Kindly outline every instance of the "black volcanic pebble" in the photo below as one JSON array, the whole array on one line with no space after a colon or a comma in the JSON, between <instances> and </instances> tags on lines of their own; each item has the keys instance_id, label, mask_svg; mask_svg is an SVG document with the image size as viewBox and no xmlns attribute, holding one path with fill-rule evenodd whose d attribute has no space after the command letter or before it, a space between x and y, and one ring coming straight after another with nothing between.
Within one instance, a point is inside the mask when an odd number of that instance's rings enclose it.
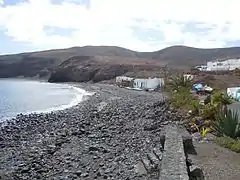
<instances>
[{"instance_id":1,"label":"black volcanic pebble","mask_svg":"<svg viewBox=\"0 0 240 180\"><path fill-rule=\"evenodd\" d=\"M78 105L63 111L54 112L46 114L32 114L26 115L20 114L14 119L0 126L0 173L0 177L7 179L103 179L141 179L134 170L134 166L138 161L138 155L150 153L153 148L160 144L160 133L163 126L177 120L181 120L181 116L176 116L176 112L168 111L168 101L162 97L162 93L153 92L131 91L107 85L96 84L90 85L85 84L84 89L91 91L95 91L98 95L94 95ZM98 107L102 101L106 105L98 112ZM96 89L103 89L101 91Z\"/></svg>"}]
</instances>

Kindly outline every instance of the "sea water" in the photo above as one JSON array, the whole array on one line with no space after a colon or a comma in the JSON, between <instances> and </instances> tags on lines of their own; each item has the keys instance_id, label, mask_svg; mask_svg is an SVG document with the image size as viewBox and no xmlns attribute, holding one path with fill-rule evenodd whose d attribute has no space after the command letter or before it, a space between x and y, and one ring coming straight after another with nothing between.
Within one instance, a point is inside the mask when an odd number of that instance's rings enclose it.
<instances>
[{"instance_id":1,"label":"sea water","mask_svg":"<svg viewBox=\"0 0 240 180\"><path fill-rule=\"evenodd\" d=\"M84 96L89 95L85 90L72 86L65 84L59 84L43 82L29 80L11 79L0 79L0 121L14 117L18 114L23 113L21 114L36 113L47 112L66 109L78 104L78 103L82 101Z\"/></svg>"}]
</instances>

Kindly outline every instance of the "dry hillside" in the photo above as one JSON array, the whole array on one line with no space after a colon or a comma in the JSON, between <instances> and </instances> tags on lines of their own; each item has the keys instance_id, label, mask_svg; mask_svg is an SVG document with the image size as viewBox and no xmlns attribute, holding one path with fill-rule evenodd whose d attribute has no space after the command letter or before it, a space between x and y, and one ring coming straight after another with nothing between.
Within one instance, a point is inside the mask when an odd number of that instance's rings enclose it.
<instances>
[{"instance_id":1,"label":"dry hillside","mask_svg":"<svg viewBox=\"0 0 240 180\"><path fill-rule=\"evenodd\" d=\"M51 76L50 80L55 81L56 74L60 74L59 71L70 74L66 76L73 76L72 72L77 69L78 72L83 71L92 74L98 74L96 73L104 74L107 78L109 70L114 71L119 71L115 75L118 75L123 73L134 74L138 72L146 72L154 74L158 73L161 69L161 67L167 64L169 68L181 70L186 69L190 69L192 66L206 63L207 60L232 58L236 58L240 57L240 48L238 47L211 49L201 49L183 46L174 46L153 52L138 52L119 47L111 46L86 46L82 47L74 47L66 49L60 49L43 51L0 56L0 77L15 77L19 76L30 77L36 76L45 77ZM78 81L82 78L64 79L63 75L60 81L74 80ZM120 67L125 67L119 72ZM109 77L114 75L112 72ZM84 81L89 80L89 77L86 80L82 79ZM64 65L65 70L62 69ZM94 70L94 72L90 71Z\"/></svg>"}]
</instances>

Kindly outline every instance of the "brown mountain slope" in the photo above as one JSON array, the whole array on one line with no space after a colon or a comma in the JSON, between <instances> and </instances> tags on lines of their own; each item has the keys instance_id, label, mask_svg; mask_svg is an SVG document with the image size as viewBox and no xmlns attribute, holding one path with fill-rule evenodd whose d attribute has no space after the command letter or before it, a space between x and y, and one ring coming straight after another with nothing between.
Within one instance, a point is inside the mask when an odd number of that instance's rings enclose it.
<instances>
[{"instance_id":1,"label":"brown mountain slope","mask_svg":"<svg viewBox=\"0 0 240 180\"><path fill-rule=\"evenodd\" d=\"M82 47L73 47L66 49L49 50L45 51L36 52L30 53L30 56L37 57L59 58L62 58L66 60L68 58L74 56L112 56L131 57L136 57L137 52L127 49L121 47L111 46L84 46Z\"/></svg>"},{"instance_id":2,"label":"brown mountain slope","mask_svg":"<svg viewBox=\"0 0 240 180\"><path fill-rule=\"evenodd\" d=\"M197 64L205 62L207 60L209 60L221 58L240 57L240 47L221 48L209 49L202 49L184 46L172 46L158 51L150 52L140 52L134 51L120 47L112 46L85 46L81 47L74 47L66 49L52 50L44 51L29 53L30 57L37 57L54 58L63 59L65 60L70 57L75 56L113 56L128 57L137 58L154 59L164 61L168 61L166 62L174 65L179 62L181 64Z\"/></svg>"},{"instance_id":3,"label":"brown mountain slope","mask_svg":"<svg viewBox=\"0 0 240 180\"><path fill-rule=\"evenodd\" d=\"M75 56L79 57L84 56L95 57L96 55L97 62L92 60L90 64L98 63L100 70L103 65L107 66L110 61L116 65L120 64L131 67L135 63L145 62L145 66L153 61L157 67L161 64L167 64L169 67L176 68L190 68L191 66L205 63L208 60L218 59L233 58L240 57L240 48L238 47L225 48L211 49L201 49L183 46L174 46L163 49L159 51L151 52L138 52L119 47L111 46L85 46L83 47L74 47L66 49L61 49L26 53L11 55L0 56L0 77L31 76L39 75L42 76L49 75L53 72L57 73L57 69L62 69L62 63L70 58ZM76 57L79 68L83 62ZM72 62L66 61L70 64ZM155 62L157 62L161 63L159 64Z\"/></svg>"},{"instance_id":4,"label":"brown mountain slope","mask_svg":"<svg viewBox=\"0 0 240 180\"><path fill-rule=\"evenodd\" d=\"M232 58L236 58L240 57L240 47L221 48L209 49L202 49L184 46L173 46L166 48L159 51L139 53L142 58L149 58L159 60L161 60L165 62L170 66L174 68L178 68L182 67L184 68L192 66L206 63L206 61L218 59Z\"/></svg>"},{"instance_id":5,"label":"brown mountain slope","mask_svg":"<svg viewBox=\"0 0 240 180\"><path fill-rule=\"evenodd\" d=\"M205 63L209 60L221 59L230 58L236 58L240 57L240 48L238 47L225 48L207 49L201 49L183 46L171 46L173 47L166 48L160 51L158 51L158 57L155 58L158 59L162 59L166 60L169 64L175 65L176 64L193 65Z\"/></svg>"}]
</instances>

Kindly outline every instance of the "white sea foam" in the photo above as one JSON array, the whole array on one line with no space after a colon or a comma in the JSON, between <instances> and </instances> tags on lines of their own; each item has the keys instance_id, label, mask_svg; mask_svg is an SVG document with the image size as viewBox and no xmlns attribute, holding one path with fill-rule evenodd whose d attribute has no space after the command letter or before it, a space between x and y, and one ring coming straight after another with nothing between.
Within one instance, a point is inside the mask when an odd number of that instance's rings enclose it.
<instances>
[{"instance_id":1,"label":"white sea foam","mask_svg":"<svg viewBox=\"0 0 240 180\"><path fill-rule=\"evenodd\" d=\"M43 110L32 111L26 114L37 113L49 113L51 112L64 110L75 106L79 104L79 103L83 101L89 96L91 96L95 94L94 92L88 92L83 89L73 86L70 86L69 84L69 89L73 89L76 92L75 97L70 103L65 105L61 105L57 107L50 108Z\"/></svg>"},{"instance_id":2,"label":"white sea foam","mask_svg":"<svg viewBox=\"0 0 240 180\"><path fill-rule=\"evenodd\" d=\"M43 109L33 110L18 112L11 114L13 115L6 116L1 119L0 118L0 123L5 122L3 121L9 120L15 117L20 113L26 115L33 113L37 113L38 114L43 113L47 113L59 111L67 109L73 107L77 105L83 101L90 96L94 95L96 93L92 92L88 92L83 89L76 87L73 85L61 84L57 84L63 89L69 89L71 94L73 94L73 96L72 101L70 98L70 102L66 102L66 104L64 104L57 106L49 108ZM49 92L53 94L51 95L55 95L57 94L59 96L61 92L60 90L58 93L58 88L56 88ZM45 82L40 82L41 83L48 84ZM31 82L31 83L35 83L35 82ZM36 82L36 83L40 83L38 82ZM24 82L27 83L29 82ZM48 91L47 93L49 93ZM64 97L64 94L63 95Z\"/></svg>"}]
</instances>

